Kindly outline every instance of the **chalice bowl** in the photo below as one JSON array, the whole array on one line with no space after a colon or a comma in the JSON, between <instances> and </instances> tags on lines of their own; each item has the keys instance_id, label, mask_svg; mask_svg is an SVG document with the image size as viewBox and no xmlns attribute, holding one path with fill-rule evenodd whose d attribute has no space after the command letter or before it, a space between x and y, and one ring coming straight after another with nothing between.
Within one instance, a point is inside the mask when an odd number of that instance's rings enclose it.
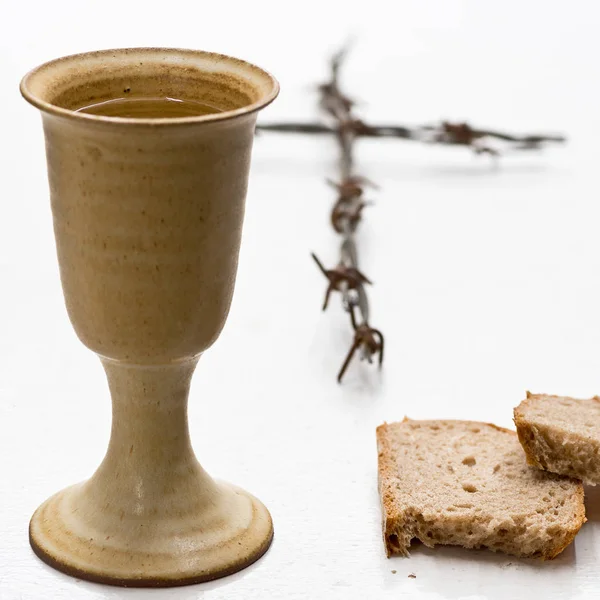
<instances>
[{"instance_id":1,"label":"chalice bowl","mask_svg":"<svg viewBox=\"0 0 600 600\"><path fill-rule=\"evenodd\" d=\"M274 536L270 514L259 500L240 488L211 479L194 456L188 432L187 404L190 381L200 356L216 340L225 324L234 289L256 115L278 95L278 82L262 69L240 60L208 52L175 49L147 48L93 52L57 59L32 70L21 82L21 94L42 112L55 236L62 284L69 317L81 342L99 356L107 375L112 399L112 430L106 457L90 479L62 490L44 502L32 516L29 532L32 548L43 561L68 574L101 583L130 586L175 586L210 580L236 572L263 556Z\"/></svg>"}]
</instances>

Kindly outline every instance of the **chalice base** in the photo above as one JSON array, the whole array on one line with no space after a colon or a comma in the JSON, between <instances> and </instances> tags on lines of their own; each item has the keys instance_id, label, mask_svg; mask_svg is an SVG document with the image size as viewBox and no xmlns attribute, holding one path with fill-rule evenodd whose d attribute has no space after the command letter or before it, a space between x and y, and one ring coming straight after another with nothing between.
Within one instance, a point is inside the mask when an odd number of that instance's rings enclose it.
<instances>
[{"instance_id":1,"label":"chalice base","mask_svg":"<svg viewBox=\"0 0 600 600\"><path fill-rule=\"evenodd\" d=\"M145 510L143 504L128 514L119 508L120 502L99 507L90 481L69 487L52 496L38 508L31 519L29 531L30 543L37 556L53 568L75 577L104 584L130 587L164 587L179 586L209 581L235 573L256 561L269 549L273 536L272 518L265 506L248 492L228 484L214 482L206 473L200 472L195 477L208 480L195 482L204 488L200 505L189 497L183 508L178 500L178 510L170 510L168 492L160 509Z\"/></svg>"}]
</instances>

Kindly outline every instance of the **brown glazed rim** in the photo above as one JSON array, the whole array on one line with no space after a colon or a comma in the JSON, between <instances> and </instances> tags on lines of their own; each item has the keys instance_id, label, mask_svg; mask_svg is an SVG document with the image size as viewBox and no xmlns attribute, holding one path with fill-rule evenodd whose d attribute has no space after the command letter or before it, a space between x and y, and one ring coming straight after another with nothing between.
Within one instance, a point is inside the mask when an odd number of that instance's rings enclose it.
<instances>
[{"instance_id":1,"label":"brown glazed rim","mask_svg":"<svg viewBox=\"0 0 600 600\"><path fill-rule=\"evenodd\" d=\"M159 577L153 578L119 578L98 574L74 567L52 556L42 549L35 541L31 533L31 523L29 529L29 539L32 550L44 563L57 570L70 576L95 583L120 587L149 588L178 587L202 583L222 578L236 573L255 563L266 554L272 544L274 536L273 524L271 520L270 535L256 551L244 560L224 566L221 570L207 574L177 578L163 578Z\"/></svg>"},{"instance_id":2,"label":"brown glazed rim","mask_svg":"<svg viewBox=\"0 0 600 600\"><path fill-rule=\"evenodd\" d=\"M279 83L270 73L247 61L223 54L199 50L165 47L133 47L101 50L68 55L42 64L28 72L20 82L20 92L25 99L43 112L76 120L101 123L122 124L141 126L186 125L198 122L209 122L229 120L241 116L256 112L269 105L279 94ZM110 117L83 113L60 107L41 99L30 91L28 85L31 79L35 78L39 73L54 66L74 60L118 54L137 53L163 53L171 55L190 55L235 64L245 68L251 78L253 73L266 80L271 81L271 89L258 101L239 108L208 115L158 119L138 118Z\"/></svg>"}]
</instances>

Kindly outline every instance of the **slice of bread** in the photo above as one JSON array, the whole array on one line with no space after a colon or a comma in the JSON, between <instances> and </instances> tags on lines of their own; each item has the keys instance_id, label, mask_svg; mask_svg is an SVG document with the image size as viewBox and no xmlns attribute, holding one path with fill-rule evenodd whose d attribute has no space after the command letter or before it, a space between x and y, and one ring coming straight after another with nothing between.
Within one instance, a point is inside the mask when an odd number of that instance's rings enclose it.
<instances>
[{"instance_id":1,"label":"slice of bread","mask_svg":"<svg viewBox=\"0 0 600 600\"><path fill-rule=\"evenodd\" d=\"M582 483L576 480L544 472L528 465L515 432L484 423L467 421L415 421L406 419L400 423L384 424L377 428L379 463L379 485L383 517L383 535L388 556L395 554L407 555L412 538L416 538L429 547L439 544L459 545L468 548L484 547L522 557L554 558L569 544L585 521Z\"/></svg>"},{"instance_id":2,"label":"slice of bread","mask_svg":"<svg viewBox=\"0 0 600 600\"><path fill-rule=\"evenodd\" d=\"M545 470L577 478L592 486L600 483L600 398L596 397L584 400L540 394L527 393L527 397L514 411L514 418L519 438L530 464Z\"/></svg>"}]
</instances>

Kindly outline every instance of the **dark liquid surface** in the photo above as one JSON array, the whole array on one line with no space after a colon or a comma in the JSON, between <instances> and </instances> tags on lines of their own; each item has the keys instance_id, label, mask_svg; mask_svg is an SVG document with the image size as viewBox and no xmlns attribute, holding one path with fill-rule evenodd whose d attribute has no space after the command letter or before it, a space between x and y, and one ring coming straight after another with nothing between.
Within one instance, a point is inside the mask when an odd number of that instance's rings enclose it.
<instances>
[{"instance_id":1,"label":"dark liquid surface","mask_svg":"<svg viewBox=\"0 0 600 600\"><path fill-rule=\"evenodd\" d=\"M114 99L81 107L74 111L88 114L112 117L149 119L191 117L208 115L222 112L221 109L193 100L186 100L164 97L128 97Z\"/></svg>"}]
</instances>

